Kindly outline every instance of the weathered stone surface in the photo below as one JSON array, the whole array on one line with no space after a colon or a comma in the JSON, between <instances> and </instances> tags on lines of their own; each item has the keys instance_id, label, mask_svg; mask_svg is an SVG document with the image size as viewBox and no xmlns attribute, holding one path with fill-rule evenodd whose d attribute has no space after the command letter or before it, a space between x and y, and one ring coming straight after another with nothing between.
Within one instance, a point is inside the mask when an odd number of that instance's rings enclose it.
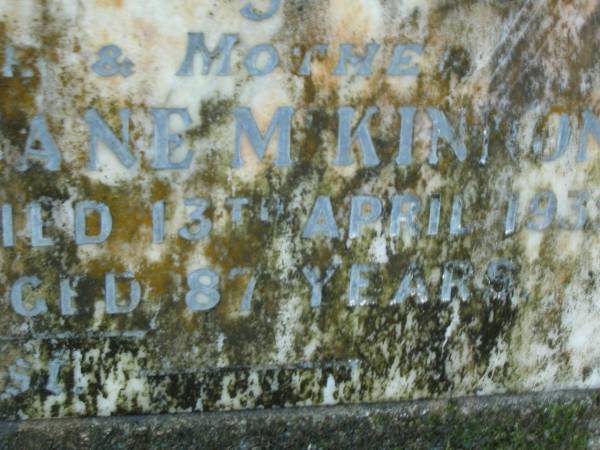
<instances>
[{"instance_id":1,"label":"weathered stone surface","mask_svg":"<svg viewBox=\"0 0 600 450\"><path fill-rule=\"evenodd\" d=\"M1 60L0 140L3 216L0 285L0 416L10 419L147 414L322 405L597 387L600 383L598 259L598 176L600 139L599 6L593 1L502 1L283 0L271 18L253 22L240 12L246 1L29 0L0 2ZM202 32L211 51L225 32L239 34L228 67L220 58L204 74L201 54L186 66L186 48L199 39ZM345 44L353 44L357 55L377 50L371 67L339 63ZM306 277L315 268L332 275L318 299ZM100 207L110 210L112 228L96 214L75 213L77 206ZM261 132L276 131L262 156L258 134L252 147L253 119ZM413 201L415 229L400 219L410 215L400 200ZM304 66L306 52L317 43L329 46ZM268 56L277 50L280 62L268 75ZM291 127L289 159L286 153L286 119ZM353 131L358 138L350 150L343 146ZM117 45L122 53L112 58L106 45ZM189 158L189 167L164 169ZM112 273L117 301L110 305ZM200 293L193 285L216 283ZM260 13L270 2L255 2ZM37 206L44 229L37 229Z\"/></svg>"},{"instance_id":2,"label":"weathered stone surface","mask_svg":"<svg viewBox=\"0 0 600 450\"><path fill-rule=\"evenodd\" d=\"M181 449L197 448L208 449L354 449L358 448L381 449L483 448L600 449L597 394L579 391L531 395L465 398L458 401L427 401L366 405L277 409L253 411L91 419L60 419L6 423L0 425L0 448L39 449L144 449L148 448Z\"/></svg>"}]
</instances>

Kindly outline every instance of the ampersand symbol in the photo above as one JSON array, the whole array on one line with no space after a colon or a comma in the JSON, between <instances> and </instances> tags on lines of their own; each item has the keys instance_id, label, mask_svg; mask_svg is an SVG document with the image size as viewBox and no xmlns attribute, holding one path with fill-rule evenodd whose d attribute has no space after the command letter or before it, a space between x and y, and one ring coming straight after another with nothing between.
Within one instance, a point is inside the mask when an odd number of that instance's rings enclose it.
<instances>
[{"instance_id":1,"label":"ampersand symbol","mask_svg":"<svg viewBox=\"0 0 600 450\"><path fill-rule=\"evenodd\" d=\"M253 7L252 3L247 3L240 11L242 15L250 20L255 21L260 21L268 19L276 13L279 8L281 0L271 0L271 5L268 10L263 13L257 12L256 8Z\"/></svg>"},{"instance_id":2,"label":"ampersand symbol","mask_svg":"<svg viewBox=\"0 0 600 450\"><path fill-rule=\"evenodd\" d=\"M109 77L117 75L122 75L123 77L127 77L133 74L133 62L127 58L125 58L119 61L123 53L119 47L115 45L108 45L101 48L97 53L99 58L91 67L94 72L103 77Z\"/></svg>"}]
</instances>

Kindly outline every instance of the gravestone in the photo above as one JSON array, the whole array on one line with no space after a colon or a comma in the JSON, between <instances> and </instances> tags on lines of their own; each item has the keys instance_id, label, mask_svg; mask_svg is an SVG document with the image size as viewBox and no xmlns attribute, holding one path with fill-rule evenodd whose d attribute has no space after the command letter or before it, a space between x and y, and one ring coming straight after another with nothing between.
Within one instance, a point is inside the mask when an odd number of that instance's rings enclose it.
<instances>
[{"instance_id":1,"label":"gravestone","mask_svg":"<svg viewBox=\"0 0 600 450\"><path fill-rule=\"evenodd\" d=\"M600 146L599 6L585 1L240 0L230 1L47 0L0 1L0 143L1 147L0 416L5 420L98 417L324 406L597 388L600 384L599 312Z\"/></svg>"}]
</instances>

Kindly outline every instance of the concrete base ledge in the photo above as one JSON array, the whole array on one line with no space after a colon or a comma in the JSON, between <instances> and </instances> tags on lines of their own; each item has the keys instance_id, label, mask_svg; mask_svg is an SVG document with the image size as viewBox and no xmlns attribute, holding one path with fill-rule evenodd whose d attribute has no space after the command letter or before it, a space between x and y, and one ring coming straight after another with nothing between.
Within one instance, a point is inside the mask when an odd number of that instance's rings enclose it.
<instances>
[{"instance_id":1,"label":"concrete base ledge","mask_svg":"<svg viewBox=\"0 0 600 450\"><path fill-rule=\"evenodd\" d=\"M0 447L8 449L77 449L81 448L104 449L186 449L190 448L215 449L300 449L376 448L380 449L429 448L600 448L600 396L595 390L550 392L521 395L506 395L439 400L412 401L397 403L285 409L198 414L45 420L0 423Z\"/></svg>"}]
</instances>

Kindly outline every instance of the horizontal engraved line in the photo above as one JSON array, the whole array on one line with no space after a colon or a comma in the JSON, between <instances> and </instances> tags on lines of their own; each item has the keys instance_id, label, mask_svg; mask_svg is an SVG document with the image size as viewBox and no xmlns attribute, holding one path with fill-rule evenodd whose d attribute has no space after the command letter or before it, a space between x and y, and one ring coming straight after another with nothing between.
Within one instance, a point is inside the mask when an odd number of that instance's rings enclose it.
<instances>
[{"instance_id":1,"label":"horizontal engraved line","mask_svg":"<svg viewBox=\"0 0 600 450\"><path fill-rule=\"evenodd\" d=\"M60 340L83 339L97 339L118 338L137 339L145 337L148 331L140 330L132 330L121 332L114 331L102 332L90 332L83 334L69 332L53 333L38 333L21 336L0 336L0 342L6 341L49 340Z\"/></svg>"},{"instance_id":2,"label":"horizontal engraved line","mask_svg":"<svg viewBox=\"0 0 600 450\"><path fill-rule=\"evenodd\" d=\"M309 370L314 370L340 368L345 369L355 369L360 367L362 361L358 359L351 359L339 361L325 361L305 362L293 364L279 365L249 366L232 366L210 367L193 369L187 369L164 371L140 370L139 375L145 377L156 377L176 375L189 375L219 372L229 372L252 371L257 372L274 371Z\"/></svg>"}]
</instances>

